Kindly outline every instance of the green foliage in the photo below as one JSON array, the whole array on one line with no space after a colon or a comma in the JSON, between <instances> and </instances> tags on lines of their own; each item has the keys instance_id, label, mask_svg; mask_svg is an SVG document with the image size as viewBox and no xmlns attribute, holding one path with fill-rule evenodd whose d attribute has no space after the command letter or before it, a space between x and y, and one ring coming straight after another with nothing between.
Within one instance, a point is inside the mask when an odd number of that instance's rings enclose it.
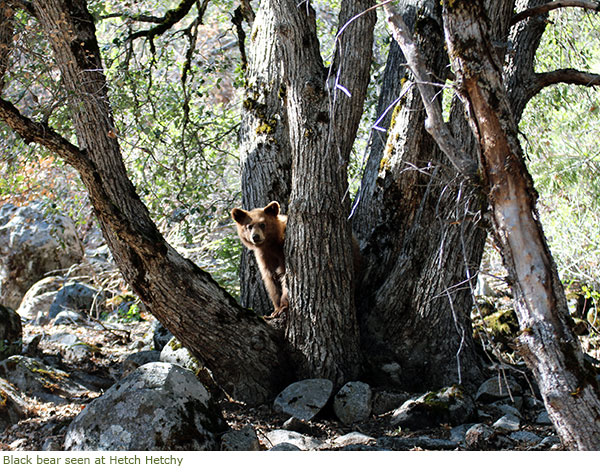
<instances>
[{"instance_id":1,"label":"green foliage","mask_svg":"<svg viewBox=\"0 0 600 475\"><path fill-rule=\"evenodd\" d=\"M539 208L545 232L562 279L566 282L576 280L586 283L596 289L600 288L600 183L597 178L600 170L600 153L598 149L598 134L600 95L596 89L563 85L557 85L545 89L529 103L520 126L525 137L524 146L530 161L529 167L540 195ZM541 72L568 67L600 73L600 18L595 14L587 14L577 9L564 9L553 14L538 53L536 71Z\"/></svg>"}]
</instances>

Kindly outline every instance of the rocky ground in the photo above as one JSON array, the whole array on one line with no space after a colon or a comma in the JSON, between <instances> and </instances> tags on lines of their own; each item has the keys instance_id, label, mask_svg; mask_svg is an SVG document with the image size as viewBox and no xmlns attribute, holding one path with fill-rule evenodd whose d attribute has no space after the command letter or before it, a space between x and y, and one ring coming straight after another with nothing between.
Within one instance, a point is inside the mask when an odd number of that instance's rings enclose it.
<instances>
[{"instance_id":1,"label":"rocky ground","mask_svg":"<svg viewBox=\"0 0 600 475\"><path fill-rule=\"evenodd\" d=\"M508 395L502 374L490 381L488 390L482 387L472 402L473 408L457 407L454 413L437 414L433 395L429 396L430 402L411 412L399 408L414 405L420 395L391 392L380 388L367 388L371 393L368 414L355 421L351 417L342 423L334 405L335 399L325 395L322 410L315 416L302 414L308 421L290 415L297 409L271 405L249 408L222 395L218 403L227 424L221 442L221 448L252 450L265 450L275 446L292 450L507 450L562 450L561 446L540 402L531 391L526 380L514 372L507 377L514 394ZM85 406L106 391L127 372L136 366L130 355L140 355L153 350L155 325L151 319L128 323L124 322L99 324L94 322L38 325L25 324L23 330L25 346L22 355L65 372L75 387L47 393L64 397L54 399L22 391L24 417L0 434L0 450L63 450L68 427ZM499 384L504 387L504 395L499 392ZM28 384L16 379L15 385Z\"/></svg>"},{"instance_id":2,"label":"rocky ground","mask_svg":"<svg viewBox=\"0 0 600 475\"><path fill-rule=\"evenodd\" d=\"M488 289L498 278L478 286L487 297L480 297L474 316L474 330L494 367L490 369L490 378L471 394L456 386L421 394L407 394L354 381L335 392L329 380L300 381L283 390L273 403L252 408L231 399L215 385L208 371L166 332L123 285L100 238L83 243L71 238L64 255L55 255L57 231L35 207L25 210L10 205L0 208L0 243L12 243L10 258L0 252L0 288L18 313L0 305L0 450L474 450L563 450L533 382L511 347L511 340L518 329L509 295L505 289ZM582 343L593 365L600 366L598 330L579 321ZM60 231L74 229L64 220L57 220ZM24 269L38 269L38 275L18 274ZM70 267L67 273L50 270L65 268L66 262Z\"/></svg>"}]
</instances>

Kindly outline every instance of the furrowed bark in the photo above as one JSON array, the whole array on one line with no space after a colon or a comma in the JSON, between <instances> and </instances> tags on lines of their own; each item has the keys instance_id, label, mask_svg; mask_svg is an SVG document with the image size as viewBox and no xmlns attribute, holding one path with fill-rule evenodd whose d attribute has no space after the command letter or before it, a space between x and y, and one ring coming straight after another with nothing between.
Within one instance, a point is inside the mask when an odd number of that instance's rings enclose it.
<instances>
[{"instance_id":1,"label":"furrowed bark","mask_svg":"<svg viewBox=\"0 0 600 475\"><path fill-rule=\"evenodd\" d=\"M298 5L294 0L263 2L263 7L273 10L283 51L282 70L286 79L286 99L292 157L292 186L286 242L286 268L290 299L290 306L285 334L300 375L329 378L339 385L357 375L360 368L359 340L354 308L351 233L348 220L349 206L346 199L348 156L362 109L370 64L373 28L375 17L373 11L359 18L340 36L332 74L328 75L319 51L314 12L307 3ZM340 24L372 5L370 1L362 0L354 2L343 1ZM337 87L337 83L350 92L350 98ZM328 83L328 77L335 81Z\"/></svg>"},{"instance_id":2,"label":"furrowed bark","mask_svg":"<svg viewBox=\"0 0 600 475\"><path fill-rule=\"evenodd\" d=\"M285 97L285 85L281 69L281 46L277 36L277 28L272 9L260 7L250 35L249 59L240 133L240 153L242 168L242 208L247 209L263 207L273 200L280 202L282 213L287 213L291 182L291 153L286 110L283 101ZM253 253L244 247L240 267L241 305L251 308L263 315L270 315L273 309L271 301L267 294Z\"/></svg>"}]
</instances>

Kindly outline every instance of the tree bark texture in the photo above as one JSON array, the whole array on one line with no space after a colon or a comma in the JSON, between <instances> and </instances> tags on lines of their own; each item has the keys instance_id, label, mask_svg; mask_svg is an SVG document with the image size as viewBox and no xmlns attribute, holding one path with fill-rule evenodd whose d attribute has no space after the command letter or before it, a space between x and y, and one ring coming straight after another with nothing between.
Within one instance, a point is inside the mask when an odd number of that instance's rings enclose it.
<instances>
[{"instance_id":1,"label":"tree bark texture","mask_svg":"<svg viewBox=\"0 0 600 475\"><path fill-rule=\"evenodd\" d=\"M92 18L87 10L85 1L37 0L33 2L36 14L50 42L60 70L63 83L70 93L72 115L78 139L78 149L38 124L33 124L6 103L2 104L3 117L12 121L11 125L27 140L35 140L57 148L52 150L65 152L64 158L79 171L88 190L91 202L113 256L125 279L157 318L187 347L191 349L213 372L216 382L234 397L253 403L264 402L280 390L290 376L278 334L254 314L242 308L204 272L169 246L158 231L126 175L113 122ZM49 142L45 133L55 140Z\"/></svg>"},{"instance_id":2,"label":"tree bark texture","mask_svg":"<svg viewBox=\"0 0 600 475\"><path fill-rule=\"evenodd\" d=\"M396 43L391 46L378 109L378 118L389 109L379 124L387 133L375 131L372 148L357 200L353 227L361 243L366 267L357 299L363 344L369 363L370 374L380 383L392 381L408 390L424 390L460 382L473 387L482 377L481 363L475 352L470 320L472 301L468 279L474 277L478 269L486 234L479 220L485 201L468 182L458 176L424 127L425 115L421 98L405 66L406 62ZM440 6L436 1L403 1L399 6L409 27L415 31L421 52L436 81L444 83L448 60L443 48ZM462 126L462 135L456 135L459 141L473 143L471 132L462 118L454 114L452 120L458 130Z\"/></svg>"},{"instance_id":3,"label":"tree bark texture","mask_svg":"<svg viewBox=\"0 0 600 475\"><path fill-rule=\"evenodd\" d=\"M261 8L272 10L282 47L282 69L286 82L286 101L292 157L292 182L286 243L286 270L290 300L288 319L286 323L286 338L300 375L329 378L338 385L357 375L360 369L360 345L354 307L351 231L348 219L350 202L346 199L348 158L360 119L368 82L375 14L371 12L354 21L338 38L335 59L329 73L324 67L317 36L314 12L307 2L299 4L293 0L278 1L270 0L261 3ZM373 5L370 0L342 1L339 25L345 25L346 21ZM343 89L350 91L350 96L342 93Z\"/></svg>"},{"instance_id":4,"label":"tree bark texture","mask_svg":"<svg viewBox=\"0 0 600 475\"><path fill-rule=\"evenodd\" d=\"M281 67L282 53L280 43L277 36L277 28L272 9L261 8L258 12L251 32L245 95L240 133L240 152L242 167L242 208L247 209L262 207L272 201L279 201L283 215L287 212L291 183L291 153L287 120L287 113L283 100L285 96L285 84L283 80ZM242 306L253 309L260 314L269 315L272 310L272 304L265 290L253 253L244 247L240 269L241 299Z\"/></svg>"},{"instance_id":5,"label":"tree bark texture","mask_svg":"<svg viewBox=\"0 0 600 475\"><path fill-rule=\"evenodd\" d=\"M520 351L536 378L548 412L562 440L568 447L583 450L600 450L600 391L593 371L586 366L578 339L572 332L568 323L570 318L564 291L542 230L536 208L537 197L532 180L525 166L518 138L517 126L502 80L502 67L490 41L489 24L481 1L450 1L444 0L444 20L446 40L460 91L467 102L471 126L480 143L482 154L482 172L492 210L495 235L501 247L503 259L511 280L521 332L519 339Z\"/></svg>"}]
</instances>

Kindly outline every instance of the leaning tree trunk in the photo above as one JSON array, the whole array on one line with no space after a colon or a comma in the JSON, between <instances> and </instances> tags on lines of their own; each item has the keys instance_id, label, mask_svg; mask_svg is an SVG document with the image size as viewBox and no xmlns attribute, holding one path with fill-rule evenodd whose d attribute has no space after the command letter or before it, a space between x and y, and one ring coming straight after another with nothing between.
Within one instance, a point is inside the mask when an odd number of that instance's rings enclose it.
<instances>
[{"instance_id":1,"label":"leaning tree trunk","mask_svg":"<svg viewBox=\"0 0 600 475\"><path fill-rule=\"evenodd\" d=\"M242 167L242 206L246 209L261 207L274 200L279 202L283 213L287 212L291 182L291 154L285 107L283 103L285 88L281 68L281 47L277 37L277 27L271 9L261 7L254 21L250 38L247 76L240 134L240 152ZM241 305L252 309L263 315L269 315L272 311L272 305L264 286L253 253L244 247L240 269Z\"/></svg>"},{"instance_id":2,"label":"leaning tree trunk","mask_svg":"<svg viewBox=\"0 0 600 475\"><path fill-rule=\"evenodd\" d=\"M488 30L489 26L481 1L444 1L444 20L446 39L460 91L467 103L471 125L480 143L482 154L481 168L491 207L495 233L512 285L521 332L519 339L520 352L535 375L548 412L565 446L582 450L600 450L600 389L594 373L585 363L579 341L568 324L570 318L565 295L539 220L536 208L537 195L530 175L524 163L523 155L518 139L518 130L504 87L498 58L494 53Z\"/></svg>"},{"instance_id":3,"label":"leaning tree trunk","mask_svg":"<svg viewBox=\"0 0 600 475\"><path fill-rule=\"evenodd\" d=\"M70 107L79 145L75 147L43 124L35 123L24 117L7 101L0 101L0 117L28 142L36 141L58 154L78 170L88 190L91 202L113 256L125 279L157 318L185 345L211 369L218 384L234 397L252 403L266 401L284 386L290 375L279 335L254 314L242 308L204 272L169 246L158 231L127 177L113 123L93 20L83 0L34 0L33 5L36 15L53 49L64 86L69 92Z\"/></svg>"},{"instance_id":4,"label":"leaning tree trunk","mask_svg":"<svg viewBox=\"0 0 600 475\"><path fill-rule=\"evenodd\" d=\"M346 198L348 158L361 115L368 82L375 15L372 11L352 22L338 38L335 58L329 72L324 68L317 37L314 11L307 2L299 5L295 0L265 0L260 6L273 12L283 53L282 70L286 78L285 96L292 154L292 185L286 241L286 270L290 299L289 315L286 324L286 338L301 376L326 377L339 384L357 375L360 369L360 354L358 330L354 307L351 231L348 220L349 204ZM339 19L340 29L351 18L372 5L372 0L342 1Z\"/></svg>"}]
</instances>

